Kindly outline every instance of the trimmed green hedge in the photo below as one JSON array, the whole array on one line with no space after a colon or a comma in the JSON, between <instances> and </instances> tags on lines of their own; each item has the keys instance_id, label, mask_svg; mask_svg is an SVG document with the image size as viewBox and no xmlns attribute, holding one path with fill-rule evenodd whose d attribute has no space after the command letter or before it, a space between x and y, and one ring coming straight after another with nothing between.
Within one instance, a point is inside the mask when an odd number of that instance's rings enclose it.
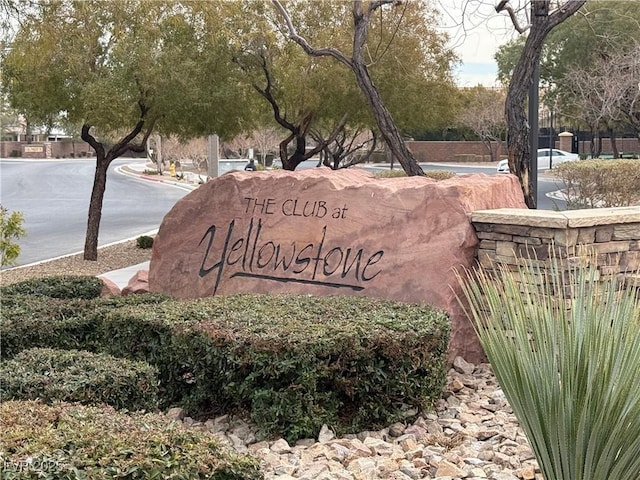
<instances>
[{"instance_id":1,"label":"trimmed green hedge","mask_svg":"<svg viewBox=\"0 0 640 480\"><path fill-rule=\"evenodd\" d=\"M28 295L22 294L8 295L3 292L2 297L2 320L0 324L0 349L3 359L11 358L21 351L34 347L47 347L63 349L71 349L94 350L87 344L90 340L87 336L95 326L90 313L93 309L92 302L84 300L64 300L36 295Z\"/></svg>"},{"instance_id":2,"label":"trimmed green hedge","mask_svg":"<svg viewBox=\"0 0 640 480\"><path fill-rule=\"evenodd\" d=\"M125 296L116 296L91 300L73 299L66 300L36 295L14 294L2 294L2 320L0 324L0 349L3 359L9 359L23 350L35 347L42 347L96 351L102 351L102 340L95 337L95 333L101 320L109 311L128 305L145 305L150 309L169 299L165 296L152 294Z\"/></svg>"},{"instance_id":3,"label":"trimmed green hedge","mask_svg":"<svg viewBox=\"0 0 640 480\"><path fill-rule=\"evenodd\" d=\"M429 407L441 394L446 374L446 356L450 325L446 315L430 307L359 297L321 297L282 295L249 295L221 296L189 301L168 300L164 297L140 295L134 301L106 299L71 301L69 315L62 314L64 307L49 299L52 309L36 304L37 314L14 305L6 311L7 321L2 323L0 340L3 351L16 352L33 346L84 349L149 363L159 370L161 407L181 405L193 416L236 410L246 410L267 436L281 435L292 441L297 438L315 436L324 422L342 433L374 429L401 419L412 409ZM38 334L29 333L36 327Z\"/></svg>"},{"instance_id":4,"label":"trimmed green hedge","mask_svg":"<svg viewBox=\"0 0 640 480\"><path fill-rule=\"evenodd\" d=\"M19 480L41 478L56 480L146 479L157 478L231 480L259 480L263 478L256 459L232 454L210 434L171 421L162 415L152 414L124 414L107 407L89 407L76 404L59 403L51 406L31 401L10 401L0 404L0 421L2 428L0 439L0 457L2 461L2 478Z\"/></svg>"},{"instance_id":5,"label":"trimmed green hedge","mask_svg":"<svg viewBox=\"0 0 640 480\"><path fill-rule=\"evenodd\" d=\"M34 295L63 299L90 299L100 297L103 285L102 281L98 278L94 276L53 276L27 280L6 286L0 287L0 296L19 294Z\"/></svg>"},{"instance_id":6,"label":"trimmed green hedge","mask_svg":"<svg viewBox=\"0 0 640 480\"><path fill-rule=\"evenodd\" d=\"M56 401L79 402L85 404L105 403L119 409L138 410L156 410L158 406L158 389L157 370L145 362L136 362L107 355L75 350L60 350L45 348L34 348L21 352L11 360L0 363L0 376L2 380L0 388L2 400L33 400L40 399L48 404Z\"/></svg>"}]
</instances>

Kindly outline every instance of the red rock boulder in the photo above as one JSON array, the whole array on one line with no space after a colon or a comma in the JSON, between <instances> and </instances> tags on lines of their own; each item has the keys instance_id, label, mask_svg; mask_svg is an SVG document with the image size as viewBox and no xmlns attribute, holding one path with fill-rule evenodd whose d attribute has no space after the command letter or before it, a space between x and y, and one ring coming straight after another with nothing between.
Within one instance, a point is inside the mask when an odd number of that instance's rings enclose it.
<instances>
[{"instance_id":1,"label":"red rock boulder","mask_svg":"<svg viewBox=\"0 0 640 480\"><path fill-rule=\"evenodd\" d=\"M165 217L155 238L149 274L149 290L186 298L246 292L261 293L294 293L320 295L361 295L414 303L428 303L448 311L452 318L451 356L460 355L470 361L478 361L484 356L472 327L454 296L458 290L455 269L472 265L478 241L467 215L475 210L509 207L526 208L515 176L463 175L439 182L423 177L381 179L360 169L333 171L326 169L311 169L297 172L233 172L206 183L179 201Z\"/></svg>"},{"instance_id":2,"label":"red rock boulder","mask_svg":"<svg viewBox=\"0 0 640 480\"><path fill-rule=\"evenodd\" d=\"M117 284L108 278L100 276L98 278L100 279L103 285L101 291L101 297L118 296L121 294L121 290Z\"/></svg>"},{"instance_id":3,"label":"red rock boulder","mask_svg":"<svg viewBox=\"0 0 640 480\"><path fill-rule=\"evenodd\" d=\"M138 270L134 275L129 281L127 285L122 290L122 296L128 296L126 295L145 293L149 292L149 274L148 270Z\"/></svg>"}]
</instances>

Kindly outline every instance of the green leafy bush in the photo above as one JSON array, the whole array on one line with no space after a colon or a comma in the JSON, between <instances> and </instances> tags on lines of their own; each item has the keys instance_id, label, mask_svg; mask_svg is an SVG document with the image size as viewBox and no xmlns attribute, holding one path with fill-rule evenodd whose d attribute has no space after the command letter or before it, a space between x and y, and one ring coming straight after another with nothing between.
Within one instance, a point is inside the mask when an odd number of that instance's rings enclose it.
<instances>
[{"instance_id":1,"label":"green leafy bush","mask_svg":"<svg viewBox=\"0 0 640 480\"><path fill-rule=\"evenodd\" d=\"M78 299L65 300L34 295L16 294L9 295L2 291L2 320L0 324L0 350L4 359L11 358L23 350L34 347L47 347L63 349L75 349L91 350L89 333L95 329L95 324L92 318L92 302Z\"/></svg>"},{"instance_id":2,"label":"green leafy bush","mask_svg":"<svg viewBox=\"0 0 640 480\"><path fill-rule=\"evenodd\" d=\"M2 320L0 324L0 349L3 358L8 359L23 350L35 347L46 347L62 349L75 349L97 351L102 349L102 339L98 339L96 332L102 320L110 310L126 306L145 305L151 310L156 305L167 300L167 296L152 294L99 298L91 300L73 299L66 300L35 295L9 294L2 292Z\"/></svg>"},{"instance_id":3,"label":"green leafy bush","mask_svg":"<svg viewBox=\"0 0 640 480\"><path fill-rule=\"evenodd\" d=\"M17 294L34 295L63 299L89 299L100 297L103 285L102 281L94 276L78 276L64 275L62 276L55 276L32 279L1 287L0 292L1 296Z\"/></svg>"},{"instance_id":4,"label":"green leafy bush","mask_svg":"<svg viewBox=\"0 0 640 480\"><path fill-rule=\"evenodd\" d=\"M15 265L15 261L19 255L20 251L20 246L14 241L26 235L26 231L23 227L23 216L21 212L12 212L10 215L8 210L0 204L0 267L11 265Z\"/></svg>"},{"instance_id":5,"label":"green leafy bush","mask_svg":"<svg viewBox=\"0 0 640 480\"><path fill-rule=\"evenodd\" d=\"M158 405L157 370L146 363L132 361L107 355L75 350L60 350L45 348L34 348L21 352L11 360L0 363L0 375L3 379L1 389L3 401L10 400L31 400L40 399L47 403L56 401L79 402L85 404L105 403L119 409L138 410L156 410Z\"/></svg>"},{"instance_id":6,"label":"green leafy bush","mask_svg":"<svg viewBox=\"0 0 640 480\"><path fill-rule=\"evenodd\" d=\"M640 162L632 159L608 160L597 159L574 162L564 162L554 168L554 172L564 184L568 197L568 204L570 208L587 208L628 206L640 203Z\"/></svg>"},{"instance_id":7,"label":"green leafy bush","mask_svg":"<svg viewBox=\"0 0 640 480\"><path fill-rule=\"evenodd\" d=\"M0 439L0 457L3 461L2 478L9 480L44 478L55 480L150 479L155 478L229 480L258 480L263 478L256 459L232 454L207 432L187 428L158 414L124 414L107 407L89 407L76 404L59 403L51 406L31 401L9 401L0 404L0 421L3 427Z\"/></svg>"},{"instance_id":8,"label":"green leafy bush","mask_svg":"<svg viewBox=\"0 0 640 480\"><path fill-rule=\"evenodd\" d=\"M514 272L507 266L496 267L493 272L479 272L477 278L463 282L464 288L481 342L504 392L527 436L546 480L635 480L640 478L640 398L637 389L640 364L640 302L637 289L618 284L615 276L600 280L595 258L585 258L581 264L570 266L556 259L549 271L544 270L532 260Z\"/></svg>"},{"instance_id":9,"label":"green leafy bush","mask_svg":"<svg viewBox=\"0 0 640 480\"><path fill-rule=\"evenodd\" d=\"M111 353L119 357L133 351L148 359L150 355L164 356L163 366L158 365L169 398L176 399L181 395L180 403L194 411L223 410L233 407L249 410L252 418L266 435L284 435L291 441L300 437L314 436L324 423L329 423L338 430L355 431L380 427L402 418L410 407L426 408L441 395L445 379L449 323L446 315L429 307L358 297L321 297L282 295L237 295L186 302L166 302L153 311L123 310L111 314L104 333L119 350ZM173 325L170 349L162 331L167 323ZM160 346L154 352L148 351L151 344Z\"/></svg>"},{"instance_id":10,"label":"green leafy bush","mask_svg":"<svg viewBox=\"0 0 640 480\"><path fill-rule=\"evenodd\" d=\"M194 416L207 412L240 409L248 411L267 435L285 435L289 440L315 435L323 423L329 423L338 430L356 431L378 427L402 418L412 407L426 408L440 396L445 379L449 321L445 314L428 307L357 297L336 297L237 295L187 301L167 300L153 296L155 301L119 304L111 299L98 299L75 305L71 317L61 314L62 306L55 305L34 315L14 306L8 310L8 322L1 340L11 352L20 351L21 335L36 325L47 332L28 339L21 347L48 346L105 352L113 356L145 361L159 369L161 406L182 405Z\"/></svg>"},{"instance_id":11,"label":"green leafy bush","mask_svg":"<svg viewBox=\"0 0 640 480\"><path fill-rule=\"evenodd\" d=\"M136 241L136 244L137 248L144 249L148 249L152 248L154 240L154 238L150 236L144 235L143 236L139 236Z\"/></svg>"}]
</instances>

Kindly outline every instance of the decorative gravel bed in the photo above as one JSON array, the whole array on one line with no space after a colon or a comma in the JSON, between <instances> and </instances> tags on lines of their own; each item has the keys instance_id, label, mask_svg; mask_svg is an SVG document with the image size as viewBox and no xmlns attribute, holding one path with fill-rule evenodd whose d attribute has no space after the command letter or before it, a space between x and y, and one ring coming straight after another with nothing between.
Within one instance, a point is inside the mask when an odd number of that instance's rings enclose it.
<instances>
[{"instance_id":1,"label":"decorative gravel bed","mask_svg":"<svg viewBox=\"0 0 640 480\"><path fill-rule=\"evenodd\" d=\"M106 272L123 268L150 260L151 256L151 249L141 249L136 246L136 239L98 249L98 261L85 261L82 254L71 255L65 257L28 266L12 268L0 271L0 285L6 285L33 278L60 275L99 275Z\"/></svg>"}]
</instances>

